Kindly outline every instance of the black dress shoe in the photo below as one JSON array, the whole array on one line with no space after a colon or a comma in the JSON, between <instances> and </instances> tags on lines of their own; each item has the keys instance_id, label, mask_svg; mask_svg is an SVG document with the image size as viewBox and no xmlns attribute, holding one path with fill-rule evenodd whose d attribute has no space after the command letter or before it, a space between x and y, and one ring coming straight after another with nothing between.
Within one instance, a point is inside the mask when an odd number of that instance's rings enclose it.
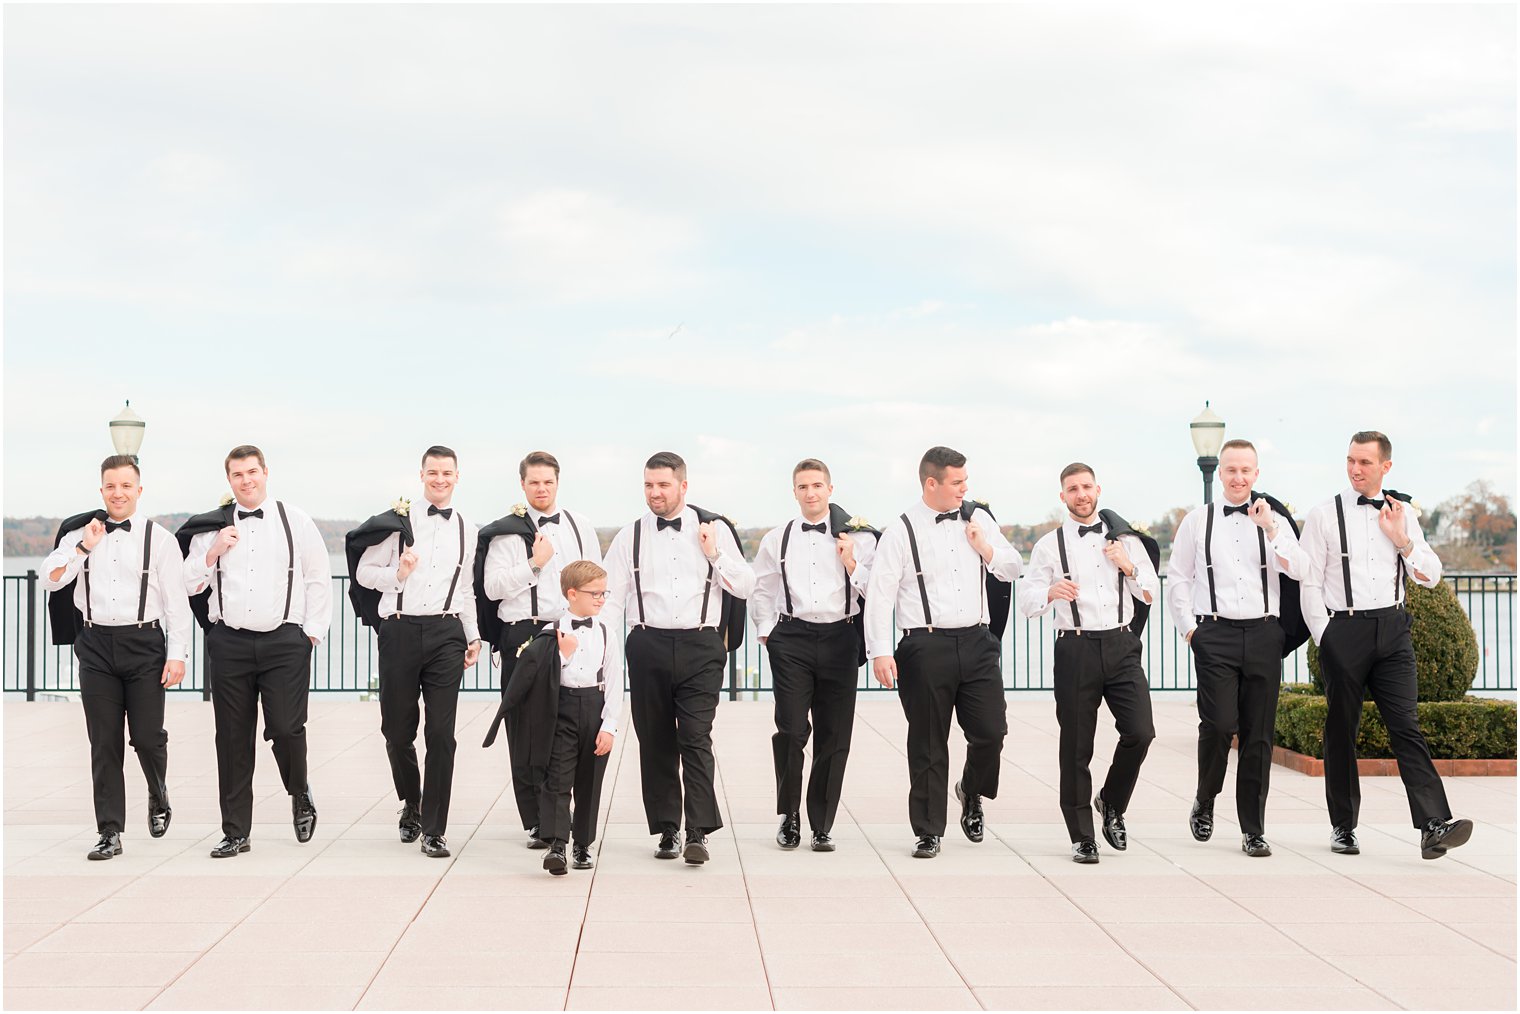
<instances>
[{"instance_id":1,"label":"black dress shoe","mask_svg":"<svg viewBox=\"0 0 1520 1014\"><path fill-rule=\"evenodd\" d=\"M1450 849L1464 844L1470 839L1473 828L1472 820L1465 819L1447 821L1433 819L1424 826L1421 837L1421 854L1423 859L1438 859Z\"/></svg>"},{"instance_id":2,"label":"black dress shoe","mask_svg":"<svg viewBox=\"0 0 1520 1014\"><path fill-rule=\"evenodd\" d=\"M1093 839L1084 839L1072 844L1071 849L1073 862L1080 864L1095 864L1099 862L1099 852L1098 847Z\"/></svg>"},{"instance_id":3,"label":"black dress shoe","mask_svg":"<svg viewBox=\"0 0 1520 1014\"><path fill-rule=\"evenodd\" d=\"M1359 854L1359 847L1356 835L1353 829L1338 827L1333 827L1332 832L1332 851L1339 854L1355 855Z\"/></svg>"},{"instance_id":4,"label":"black dress shoe","mask_svg":"<svg viewBox=\"0 0 1520 1014\"><path fill-rule=\"evenodd\" d=\"M441 835L422 835L420 850L423 854L431 858L442 858L450 856L445 837Z\"/></svg>"},{"instance_id":5,"label":"black dress shoe","mask_svg":"<svg viewBox=\"0 0 1520 1014\"><path fill-rule=\"evenodd\" d=\"M572 847L572 865L574 869L583 870L593 868L593 863L588 846L576 843Z\"/></svg>"},{"instance_id":6,"label":"black dress shoe","mask_svg":"<svg viewBox=\"0 0 1520 1014\"><path fill-rule=\"evenodd\" d=\"M915 858L934 858L939 854L941 845L939 836L925 834L917 837L912 855Z\"/></svg>"},{"instance_id":7,"label":"black dress shoe","mask_svg":"<svg viewBox=\"0 0 1520 1014\"><path fill-rule=\"evenodd\" d=\"M961 782L955 784L955 794L962 807L960 824L967 838L975 844L984 841L984 818L981 797L976 794L967 795L963 790Z\"/></svg>"},{"instance_id":8,"label":"black dress shoe","mask_svg":"<svg viewBox=\"0 0 1520 1014\"><path fill-rule=\"evenodd\" d=\"M679 833L673 830L668 830L661 833L655 853L656 859L673 860L679 857L680 851L680 842Z\"/></svg>"},{"instance_id":9,"label":"black dress shoe","mask_svg":"<svg viewBox=\"0 0 1520 1014\"><path fill-rule=\"evenodd\" d=\"M1191 811L1189 824L1192 835L1198 842L1205 842L1211 839L1213 831L1213 813L1214 805L1212 800L1206 803L1195 798Z\"/></svg>"},{"instance_id":10,"label":"black dress shoe","mask_svg":"<svg viewBox=\"0 0 1520 1014\"><path fill-rule=\"evenodd\" d=\"M298 843L308 843L313 837L317 821L317 814L309 786L300 793L292 796L293 825Z\"/></svg>"},{"instance_id":11,"label":"black dress shoe","mask_svg":"<svg viewBox=\"0 0 1520 1014\"><path fill-rule=\"evenodd\" d=\"M552 844L547 846L548 850L543 861L543 868L554 876L562 876L567 874L567 865L564 844Z\"/></svg>"},{"instance_id":12,"label":"black dress shoe","mask_svg":"<svg viewBox=\"0 0 1520 1014\"><path fill-rule=\"evenodd\" d=\"M225 858L234 857L239 854L249 852L251 847L247 836L225 836L210 852L211 858Z\"/></svg>"},{"instance_id":13,"label":"black dress shoe","mask_svg":"<svg viewBox=\"0 0 1520 1014\"><path fill-rule=\"evenodd\" d=\"M694 865L702 865L711 859L705 834L688 829L686 836L686 842L682 857L687 864Z\"/></svg>"},{"instance_id":14,"label":"black dress shoe","mask_svg":"<svg viewBox=\"0 0 1520 1014\"><path fill-rule=\"evenodd\" d=\"M87 854L88 860L108 860L123 852L119 833L101 833L98 842Z\"/></svg>"},{"instance_id":15,"label":"black dress shoe","mask_svg":"<svg viewBox=\"0 0 1520 1014\"><path fill-rule=\"evenodd\" d=\"M1113 810L1102 798L1100 793L1094 802L1094 806L1102 818L1102 833L1107 842L1117 851L1124 851L1127 847L1127 832L1122 814Z\"/></svg>"},{"instance_id":16,"label":"black dress shoe","mask_svg":"<svg viewBox=\"0 0 1520 1014\"><path fill-rule=\"evenodd\" d=\"M834 852L836 847L835 843L829 832L819 831L814 831L812 835L811 846L811 850L817 852Z\"/></svg>"},{"instance_id":17,"label":"black dress shoe","mask_svg":"<svg viewBox=\"0 0 1520 1014\"><path fill-rule=\"evenodd\" d=\"M1243 834L1242 839L1242 851L1249 857L1269 857L1272 853L1269 845L1264 836L1260 834Z\"/></svg>"},{"instance_id":18,"label":"black dress shoe","mask_svg":"<svg viewBox=\"0 0 1520 1014\"><path fill-rule=\"evenodd\" d=\"M398 825L400 841L404 844L410 844L416 841L422 835L422 827L420 819L420 807L416 807L407 801L401 810Z\"/></svg>"},{"instance_id":19,"label":"black dress shoe","mask_svg":"<svg viewBox=\"0 0 1520 1014\"><path fill-rule=\"evenodd\" d=\"M540 827L536 825L528 831L527 848L531 850L540 850L549 848L550 844L539 837L540 831Z\"/></svg>"},{"instance_id":20,"label":"black dress shoe","mask_svg":"<svg viewBox=\"0 0 1520 1014\"><path fill-rule=\"evenodd\" d=\"M799 847L801 839L799 813L793 812L783 817L776 836L777 843L782 849L791 850Z\"/></svg>"},{"instance_id":21,"label":"black dress shoe","mask_svg":"<svg viewBox=\"0 0 1520 1014\"><path fill-rule=\"evenodd\" d=\"M166 798L149 798L148 805L148 828L151 838L161 838L166 834L172 818L172 810Z\"/></svg>"}]
</instances>

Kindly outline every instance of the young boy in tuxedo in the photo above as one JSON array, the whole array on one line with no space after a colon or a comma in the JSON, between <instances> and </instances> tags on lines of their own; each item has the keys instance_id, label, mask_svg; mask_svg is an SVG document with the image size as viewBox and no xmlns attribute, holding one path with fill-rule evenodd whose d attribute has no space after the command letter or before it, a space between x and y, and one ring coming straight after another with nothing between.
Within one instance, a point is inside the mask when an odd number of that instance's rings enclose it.
<instances>
[{"instance_id":1,"label":"young boy in tuxedo","mask_svg":"<svg viewBox=\"0 0 1520 1014\"><path fill-rule=\"evenodd\" d=\"M607 571L589 560L579 560L565 565L559 580L567 605L565 614L521 647L516 669L497 717L501 721L509 711L520 710L519 726L528 729L528 752L535 767L542 764L546 774L538 793L540 837L549 844L542 868L557 876L567 873L566 844L572 844L569 864L578 869L591 869L590 845L595 841L602 781L614 741L622 699L622 665L619 641L599 618L607 596ZM486 745L494 738L495 722Z\"/></svg>"}]
</instances>

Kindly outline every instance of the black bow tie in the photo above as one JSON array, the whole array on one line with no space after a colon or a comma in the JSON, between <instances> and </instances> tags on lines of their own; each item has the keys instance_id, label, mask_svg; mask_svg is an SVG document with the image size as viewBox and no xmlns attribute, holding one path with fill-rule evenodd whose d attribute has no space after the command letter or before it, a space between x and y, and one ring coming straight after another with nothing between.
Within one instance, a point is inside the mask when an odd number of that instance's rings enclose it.
<instances>
[{"instance_id":1,"label":"black bow tie","mask_svg":"<svg viewBox=\"0 0 1520 1014\"><path fill-rule=\"evenodd\" d=\"M1079 537L1082 537L1089 533L1096 532L1101 533L1104 525L1100 522L1095 524L1087 526L1079 526Z\"/></svg>"},{"instance_id":2,"label":"black bow tie","mask_svg":"<svg viewBox=\"0 0 1520 1014\"><path fill-rule=\"evenodd\" d=\"M537 524L540 528L548 524L556 524L560 523L561 517L560 512L553 515L547 515L539 518Z\"/></svg>"},{"instance_id":3,"label":"black bow tie","mask_svg":"<svg viewBox=\"0 0 1520 1014\"><path fill-rule=\"evenodd\" d=\"M1223 516L1229 516L1236 513L1243 514L1247 514L1251 506L1249 502L1233 506L1227 504L1223 506Z\"/></svg>"},{"instance_id":4,"label":"black bow tie","mask_svg":"<svg viewBox=\"0 0 1520 1014\"><path fill-rule=\"evenodd\" d=\"M827 534L827 524L822 522L815 524L811 524L804 522L801 527L804 532L815 531L820 533Z\"/></svg>"},{"instance_id":5,"label":"black bow tie","mask_svg":"<svg viewBox=\"0 0 1520 1014\"><path fill-rule=\"evenodd\" d=\"M588 617L581 619L571 619L571 625L572 629L579 628L590 628L593 622L593 618Z\"/></svg>"},{"instance_id":6,"label":"black bow tie","mask_svg":"<svg viewBox=\"0 0 1520 1014\"><path fill-rule=\"evenodd\" d=\"M1380 511L1385 507L1386 500L1382 499L1374 499L1359 495L1357 504L1371 506Z\"/></svg>"},{"instance_id":7,"label":"black bow tie","mask_svg":"<svg viewBox=\"0 0 1520 1014\"><path fill-rule=\"evenodd\" d=\"M127 531L131 531L131 520L127 519L120 522L115 522L108 520L105 523L106 534L109 534L119 529Z\"/></svg>"},{"instance_id":8,"label":"black bow tie","mask_svg":"<svg viewBox=\"0 0 1520 1014\"><path fill-rule=\"evenodd\" d=\"M960 515L960 511L949 511L943 513L937 514L935 518L936 523L959 519Z\"/></svg>"},{"instance_id":9,"label":"black bow tie","mask_svg":"<svg viewBox=\"0 0 1520 1014\"><path fill-rule=\"evenodd\" d=\"M239 520L246 519L250 517L254 517L262 519L265 516L262 507L251 511L246 511L238 510L237 515Z\"/></svg>"},{"instance_id":10,"label":"black bow tie","mask_svg":"<svg viewBox=\"0 0 1520 1014\"><path fill-rule=\"evenodd\" d=\"M452 519L453 508L439 508L438 506L430 504L428 511L428 516L441 515L447 521Z\"/></svg>"},{"instance_id":11,"label":"black bow tie","mask_svg":"<svg viewBox=\"0 0 1520 1014\"><path fill-rule=\"evenodd\" d=\"M682 518L678 517L673 519L668 519L661 517L657 519L657 532L662 531L668 527L673 528L677 531L681 531Z\"/></svg>"}]
</instances>

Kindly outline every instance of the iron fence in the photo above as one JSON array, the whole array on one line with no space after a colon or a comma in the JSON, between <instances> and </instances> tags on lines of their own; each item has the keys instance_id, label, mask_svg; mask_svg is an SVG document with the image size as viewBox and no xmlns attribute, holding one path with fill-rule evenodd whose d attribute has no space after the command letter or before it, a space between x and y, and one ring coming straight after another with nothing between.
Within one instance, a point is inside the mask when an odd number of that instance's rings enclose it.
<instances>
[{"instance_id":1,"label":"iron fence","mask_svg":"<svg viewBox=\"0 0 1520 1014\"><path fill-rule=\"evenodd\" d=\"M52 645L44 599L36 570L22 575L5 575L3 581L3 687L6 693L24 693L29 701L39 693L74 692L78 687L72 648ZM1473 625L1481 653L1473 690L1481 692L1515 691L1515 574L1457 574L1445 576ZM372 693L379 685L377 638L347 607L348 576L334 576L334 622L327 638L314 649L311 690L321 692ZM1014 614L1003 637L1001 659L1005 691L1051 691L1053 684L1053 626L1042 617L1028 621ZM1195 686L1191 654L1162 604L1152 609L1144 637L1144 663L1152 691L1193 691ZM751 624L740 649L729 655L728 689L730 698L754 697L771 692L768 661ZM202 632L195 626L186 679L170 693L211 695ZM499 671L486 655L464 675L461 689L468 692L499 692ZM1290 682L1307 682L1310 677L1304 648L1283 660L1283 678ZM863 666L858 687L865 692L883 692Z\"/></svg>"}]
</instances>

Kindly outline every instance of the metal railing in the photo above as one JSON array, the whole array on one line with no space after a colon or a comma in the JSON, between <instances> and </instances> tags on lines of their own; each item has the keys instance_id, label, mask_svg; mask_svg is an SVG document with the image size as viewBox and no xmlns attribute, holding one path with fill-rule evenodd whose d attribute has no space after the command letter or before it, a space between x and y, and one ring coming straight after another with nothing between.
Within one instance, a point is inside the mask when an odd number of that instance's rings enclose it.
<instances>
[{"instance_id":1,"label":"metal railing","mask_svg":"<svg viewBox=\"0 0 1520 1014\"><path fill-rule=\"evenodd\" d=\"M22 575L6 575L3 580L3 690L35 699L36 694L78 691L73 649L51 644L44 598L36 570ZM1481 655L1474 691L1515 691L1515 575L1445 575L1474 626ZM334 576L334 622L328 637L314 651L311 689L320 692L369 693L378 688L379 671L376 633L363 625L347 606L348 577ZM1005 691L1051 691L1053 684L1053 626L1044 618L1025 620L1014 613L1003 638L1001 659ZM1144 636L1144 663L1152 691L1193 691L1195 687L1191 653L1172 624L1163 602L1152 608ZM730 698L753 697L772 691L766 654L750 625L742 647L729 656L728 690ZM186 678L172 693L210 695L204 641L197 625ZM499 672L485 656L463 675L462 691L499 692ZM1303 647L1283 661L1283 676L1288 682L1307 682L1310 677ZM883 690L863 666L858 684L861 690L875 693Z\"/></svg>"}]
</instances>

